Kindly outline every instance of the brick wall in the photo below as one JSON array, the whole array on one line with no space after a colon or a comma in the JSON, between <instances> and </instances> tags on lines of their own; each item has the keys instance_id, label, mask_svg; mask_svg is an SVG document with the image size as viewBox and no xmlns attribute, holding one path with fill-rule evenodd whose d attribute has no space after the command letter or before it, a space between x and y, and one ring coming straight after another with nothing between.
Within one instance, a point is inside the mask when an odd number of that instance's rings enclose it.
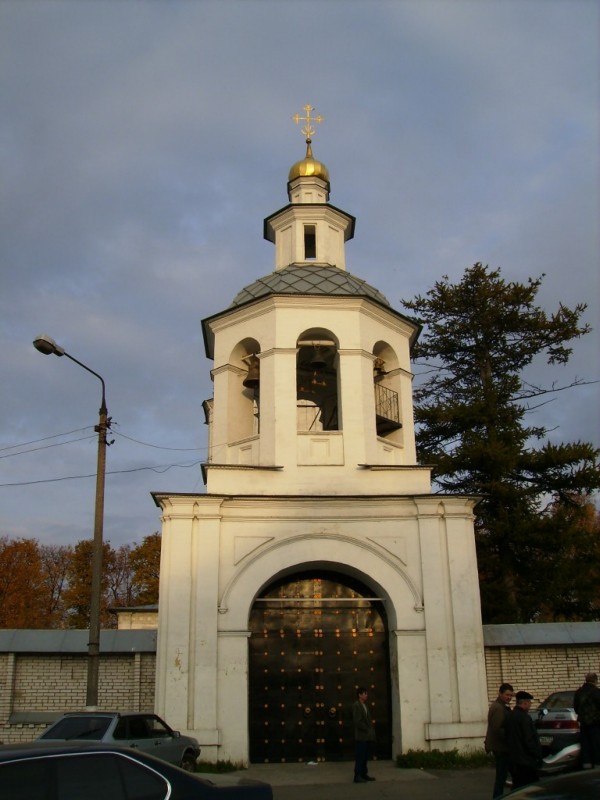
<instances>
[{"instance_id":1,"label":"brick wall","mask_svg":"<svg viewBox=\"0 0 600 800\"><path fill-rule=\"evenodd\" d=\"M87 655L1 653L0 658L0 740L4 743L33 740L45 729L53 718L68 710L81 710L85 704L87 672ZM99 708L108 710L152 711L154 703L155 657L153 653L101 655L99 671Z\"/></svg>"},{"instance_id":2,"label":"brick wall","mask_svg":"<svg viewBox=\"0 0 600 800\"><path fill-rule=\"evenodd\" d=\"M588 672L600 672L600 642L594 645L499 647L486 647L485 652L488 692L490 702L496 698L498 688L502 682L511 683L516 691L525 690L534 695L534 707L551 693L559 689L575 689L583 683L584 675Z\"/></svg>"},{"instance_id":3,"label":"brick wall","mask_svg":"<svg viewBox=\"0 0 600 800\"><path fill-rule=\"evenodd\" d=\"M0 740L6 743L33 740L46 728L53 717L64 711L82 709L85 703L87 667L86 654L45 654L2 652L0 656ZM516 690L527 689L539 702L553 691L563 688L575 688L580 685L586 672L593 671L600 672L600 641L599 644L486 647L485 654L489 700L496 698L498 686L504 681L510 682ZM101 655L99 681L99 708L108 710L152 711L154 702L155 656L153 652Z\"/></svg>"}]
</instances>

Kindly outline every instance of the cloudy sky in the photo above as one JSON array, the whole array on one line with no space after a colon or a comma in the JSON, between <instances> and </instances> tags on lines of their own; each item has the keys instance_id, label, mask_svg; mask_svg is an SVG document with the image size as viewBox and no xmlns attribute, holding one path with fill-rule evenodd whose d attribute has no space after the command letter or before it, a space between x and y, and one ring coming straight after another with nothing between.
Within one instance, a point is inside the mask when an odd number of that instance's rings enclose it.
<instances>
[{"instance_id":1,"label":"cloudy sky","mask_svg":"<svg viewBox=\"0 0 600 800\"><path fill-rule=\"evenodd\" d=\"M286 204L287 171L304 153L303 137L290 117L309 102L326 118L314 137L314 154L330 168L332 203L357 217L355 239L347 245L347 269L380 289L398 310L402 299L427 291L444 273L457 280L475 260L500 268L510 280L547 274L538 301L548 310L586 300L593 333L577 343L569 366L540 372L547 383L599 379L599 113L599 3L595 0L113 0L1 0L0 5L0 140L2 208L0 315L0 535L35 537L45 543L73 543L92 535L99 381L66 359L40 355L31 345L36 334L45 333L105 378L115 440L107 455L105 536L114 545L137 542L161 526L150 491L203 492L200 464L206 457L206 433L201 404L212 392L199 321L227 307L239 289L274 269L274 248L262 238L262 219ZM600 445L598 383L561 393L538 413L557 441L581 439Z\"/></svg>"}]
</instances>

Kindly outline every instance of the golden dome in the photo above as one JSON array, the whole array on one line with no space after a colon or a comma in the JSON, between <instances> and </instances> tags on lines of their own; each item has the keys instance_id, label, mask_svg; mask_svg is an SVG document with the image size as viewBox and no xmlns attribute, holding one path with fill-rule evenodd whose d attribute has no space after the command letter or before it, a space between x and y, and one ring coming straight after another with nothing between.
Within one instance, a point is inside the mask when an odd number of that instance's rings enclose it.
<instances>
[{"instance_id":1,"label":"golden dome","mask_svg":"<svg viewBox=\"0 0 600 800\"><path fill-rule=\"evenodd\" d=\"M290 169L288 177L288 183L299 177L317 177L329 183L329 173L327 167L321 162L313 158L311 144L311 140L307 138L307 149L305 158L295 163Z\"/></svg>"}]
</instances>

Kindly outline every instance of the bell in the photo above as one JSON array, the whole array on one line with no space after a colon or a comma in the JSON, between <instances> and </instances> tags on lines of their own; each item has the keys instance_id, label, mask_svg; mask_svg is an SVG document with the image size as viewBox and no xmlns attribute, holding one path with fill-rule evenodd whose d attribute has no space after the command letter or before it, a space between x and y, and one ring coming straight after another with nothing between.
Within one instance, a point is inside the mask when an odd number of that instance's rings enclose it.
<instances>
[{"instance_id":1,"label":"bell","mask_svg":"<svg viewBox=\"0 0 600 800\"><path fill-rule=\"evenodd\" d=\"M379 357L375 359L373 365L374 372L378 375L386 375L385 366L385 361Z\"/></svg>"},{"instance_id":2,"label":"bell","mask_svg":"<svg viewBox=\"0 0 600 800\"><path fill-rule=\"evenodd\" d=\"M316 345L314 349L314 354L313 358L310 363L310 367L313 371L317 371L322 370L326 367L326 363L320 349L320 345Z\"/></svg>"},{"instance_id":3,"label":"bell","mask_svg":"<svg viewBox=\"0 0 600 800\"><path fill-rule=\"evenodd\" d=\"M249 365L247 374L243 381L243 387L251 389L257 389L260 382L260 363L257 356L252 356L248 358Z\"/></svg>"}]
</instances>

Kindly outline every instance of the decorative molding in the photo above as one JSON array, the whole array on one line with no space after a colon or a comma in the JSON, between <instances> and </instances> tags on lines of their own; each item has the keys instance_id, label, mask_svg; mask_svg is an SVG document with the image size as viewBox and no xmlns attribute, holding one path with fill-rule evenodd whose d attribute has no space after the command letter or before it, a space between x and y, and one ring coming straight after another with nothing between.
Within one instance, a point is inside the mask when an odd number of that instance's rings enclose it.
<instances>
[{"instance_id":1,"label":"decorative molding","mask_svg":"<svg viewBox=\"0 0 600 800\"><path fill-rule=\"evenodd\" d=\"M260 547L273 540L273 536L266 537L250 536L234 536L234 564L236 565L250 554Z\"/></svg>"},{"instance_id":2,"label":"decorative molding","mask_svg":"<svg viewBox=\"0 0 600 800\"><path fill-rule=\"evenodd\" d=\"M393 537L389 536L383 536L381 537L367 537L369 541L370 541L384 549L400 561L404 566L408 565L407 549L406 542L406 537L402 536L397 536Z\"/></svg>"},{"instance_id":3,"label":"decorative molding","mask_svg":"<svg viewBox=\"0 0 600 800\"><path fill-rule=\"evenodd\" d=\"M245 573L259 560L276 550L304 541L313 541L318 542L329 541L338 544L345 544L368 551L377 558L384 562L399 574L414 597L414 610L418 612L422 611L424 607L423 597L412 579L398 563L398 558L385 555L380 547L375 547L372 543L349 536L337 534L317 533L307 533L275 541L272 545L260 548L259 552L255 551L247 556L244 563L232 577L224 588L218 604L218 612L223 614L228 612L228 599L234 587Z\"/></svg>"}]
</instances>

